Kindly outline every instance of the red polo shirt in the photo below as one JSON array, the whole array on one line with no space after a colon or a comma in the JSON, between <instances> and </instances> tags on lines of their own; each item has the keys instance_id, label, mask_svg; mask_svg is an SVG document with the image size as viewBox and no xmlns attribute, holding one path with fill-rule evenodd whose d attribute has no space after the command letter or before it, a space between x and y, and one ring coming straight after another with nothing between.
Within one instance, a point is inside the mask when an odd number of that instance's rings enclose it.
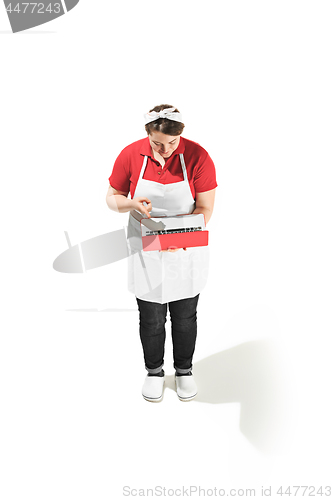
<instances>
[{"instance_id":1,"label":"red polo shirt","mask_svg":"<svg viewBox=\"0 0 333 500\"><path fill-rule=\"evenodd\" d=\"M130 192L132 199L133 197L143 163L144 157L148 156L147 166L143 175L144 179L166 184L183 181L183 174L179 154L183 154L190 186L193 198L195 199L195 194L211 190L217 187L215 166L207 151L198 144L180 136L180 142L177 148L166 161L164 168L153 156L148 136L131 144L122 150L115 162L111 176L109 178L110 185L118 191Z\"/></svg>"}]
</instances>

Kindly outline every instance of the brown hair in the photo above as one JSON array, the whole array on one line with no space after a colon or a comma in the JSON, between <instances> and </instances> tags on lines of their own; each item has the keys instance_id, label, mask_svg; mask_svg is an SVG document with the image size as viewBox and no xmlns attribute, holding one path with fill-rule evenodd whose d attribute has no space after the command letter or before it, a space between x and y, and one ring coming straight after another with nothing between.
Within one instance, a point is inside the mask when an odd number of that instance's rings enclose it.
<instances>
[{"instance_id":1,"label":"brown hair","mask_svg":"<svg viewBox=\"0 0 333 500\"><path fill-rule=\"evenodd\" d=\"M145 128L149 136L152 132L160 132L166 135L174 136L178 136L182 133L185 126L183 123L167 119L168 118L160 118L156 120L145 125ZM156 106L148 112L154 111L159 112L165 109L169 108L173 108L174 106L166 104ZM176 107L174 112L179 112Z\"/></svg>"}]
</instances>

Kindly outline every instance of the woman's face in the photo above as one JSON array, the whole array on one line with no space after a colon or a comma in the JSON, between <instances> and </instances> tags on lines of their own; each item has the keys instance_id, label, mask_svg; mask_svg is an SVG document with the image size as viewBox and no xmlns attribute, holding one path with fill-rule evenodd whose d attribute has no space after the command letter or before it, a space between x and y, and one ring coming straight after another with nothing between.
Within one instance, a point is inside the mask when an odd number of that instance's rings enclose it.
<instances>
[{"instance_id":1,"label":"woman's face","mask_svg":"<svg viewBox=\"0 0 333 500\"><path fill-rule=\"evenodd\" d=\"M155 131L148 135L149 139L152 149L162 156L164 158L170 157L172 153L176 150L180 142L180 135L176 136L169 136L160 132Z\"/></svg>"}]
</instances>

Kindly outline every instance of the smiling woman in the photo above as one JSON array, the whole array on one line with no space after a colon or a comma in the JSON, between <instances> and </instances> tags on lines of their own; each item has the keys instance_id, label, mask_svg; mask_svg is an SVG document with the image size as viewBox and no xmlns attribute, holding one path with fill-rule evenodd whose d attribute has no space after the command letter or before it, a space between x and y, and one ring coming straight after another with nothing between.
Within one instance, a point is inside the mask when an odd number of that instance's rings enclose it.
<instances>
[{"instance_id":1,"label":"smiling woman","mask_svg":"<svg viewBox=\"0 0 333 500\"><path fill-rule=\"evenodd\" d=\"M152 132L149 136L150 143L155 160L156 159L161 163L162 169L165 164L165 159L169 158L179 145L180 140L180 136L174 138L171 136L166 135L160 132Z\"/></svg>"},{"instance_id":2,"label":"smiling woman","mask_svg":"<svg viewBox=\"0 0 333 500\"><path fill-rule=\"evenodd\" d=\"M148 137L126 147L117 158L109 179L110 185L107 195L107 205L113 210L121 212L129 211L128 238L131 254L129 261L129 290L135 294L140 314L140 336L143 348L145 364L148 373L142 391L144 399L154 402L161 401L163 394L164 374L163 370L166 314L169 306L172 328L174 363L178 398L182 401L188 401L196 397L197 389L191 370L197 332L196 312L199 295L207 280L208 258L208 247L170 248L165 251L143 251L140 218L176 216L197 213L205 214L206 225L213 212L216 183L215 167L207 152L200 145L181 136L184 126L180 112L170 105L159 105L145 114L145 127ZM127 198L130 192L131 199Z\"/></svg>"},{"instance_id":3,"label":"smiling woman","mask_svg":"<svg viewBox=\"0 0 333 500\"><path fill-rule=\"evenodd\" d=\"M181 117L178 109L166 104L163 104L155 107L149 111L146 116L146 120L154 120L146 123L145 128L148 134L151 147L155 158L160 161L162 168L164 167L166 158L169 158L179 145L180 141L180 136L185 126L182 122L163 118L164 109L172 110L173 118Z\"/></svg>"}]
</instances>

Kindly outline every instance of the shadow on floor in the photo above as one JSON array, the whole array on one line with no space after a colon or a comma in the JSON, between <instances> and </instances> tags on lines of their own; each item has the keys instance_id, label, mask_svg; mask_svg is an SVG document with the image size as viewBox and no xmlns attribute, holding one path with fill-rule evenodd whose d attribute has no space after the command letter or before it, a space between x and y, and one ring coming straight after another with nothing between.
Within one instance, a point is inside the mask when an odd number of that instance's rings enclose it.
<instances>
[{"instance_id":1,"label":"shadow on floor","mask_svg":"<svg viewBox=\"0 0 333 500\"><path fill-rule=\"evenodd\" d=\"M240 431L259 451L266 452L283 451L285 446L285 434L288 430L291 410L288 406L287 389L283 380L284 359L283 354L274 342L266 340L258 340L244 343L232 348L212 355L193 364L193 372L198 388L198 394L191 404L196 403L221 404L235 402L240 403ZM175 391L174 375L168 375L165 381L165 387Z\"/></svg>"}]
</instances>

